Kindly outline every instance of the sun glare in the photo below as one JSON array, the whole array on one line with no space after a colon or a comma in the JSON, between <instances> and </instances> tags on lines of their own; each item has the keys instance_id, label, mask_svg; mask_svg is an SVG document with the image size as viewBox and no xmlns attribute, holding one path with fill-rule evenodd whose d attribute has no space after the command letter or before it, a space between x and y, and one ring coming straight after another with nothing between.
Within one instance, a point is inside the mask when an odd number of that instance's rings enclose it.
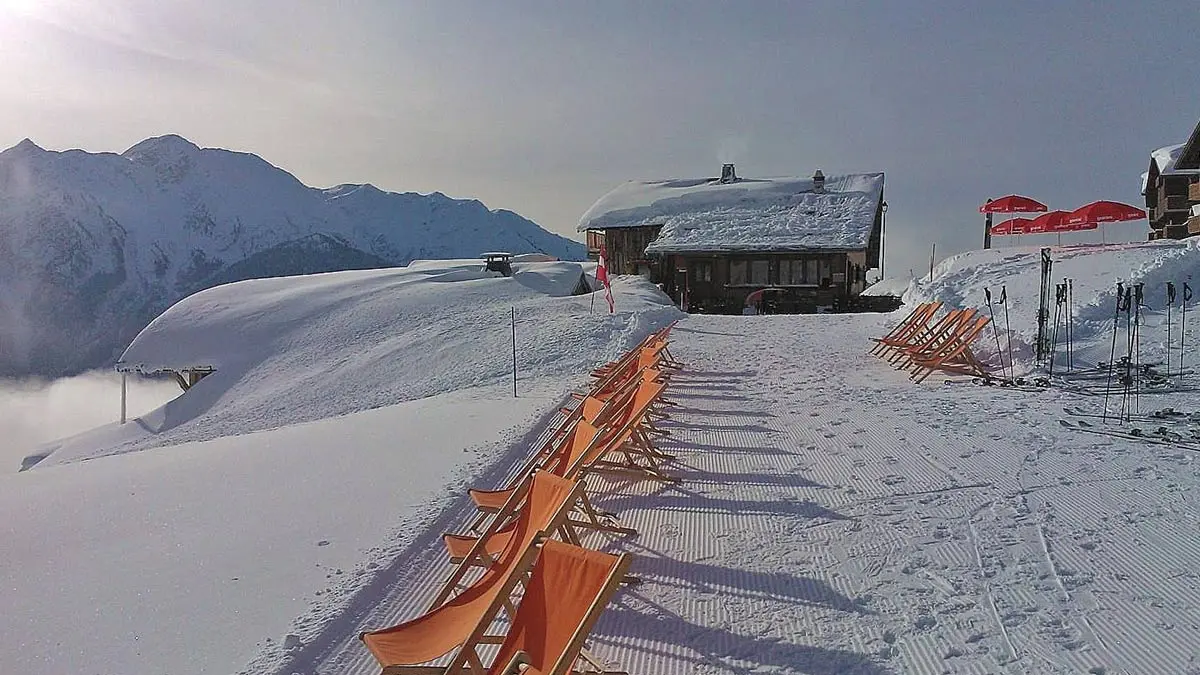
<instances>
[{"instance_id":1,"label":"sun glare","mask_svg":"<svg viewBox=\"0 0 1200 675\"><path fill-rule=\"evenodd\" d=\"M27 18L45 18L53 7L59 4L58 0L0 0L0 16L6 15Z\"/></svg>"}]
</instances>

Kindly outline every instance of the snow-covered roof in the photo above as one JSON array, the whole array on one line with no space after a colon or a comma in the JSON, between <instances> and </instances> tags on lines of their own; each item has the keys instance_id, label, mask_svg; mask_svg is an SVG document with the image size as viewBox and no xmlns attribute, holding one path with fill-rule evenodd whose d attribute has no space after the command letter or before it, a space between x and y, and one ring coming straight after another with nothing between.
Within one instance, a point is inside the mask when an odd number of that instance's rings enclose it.
<instances>
[{"instance_id":1,"label":"snow-covered roof","mask_svg":"<svg viewBox=\"0 0 1200 675\"><path fill-rule=\"evenodd\" d=\"M663 226L658 238L647 248L647 252L851 249L866 248L882 196L884 175L880 173L827 176L823 192L815 192L812 178L785 177L760 179L741 179L729 184L712 179L634 181L623 184L599 200L582 216L578 230Z\"/></svg>"},{"instance_id":2,"label":"snow-covered roof","mask_svg":"<svg viewBox=\"0 0 1200 675\"><path fill-rule=\"evenodd\" d=\"M1151 153L1151 167L1157 167L1158 174L1200 174L1200 169L1191 169L1177 168L1176 164L1182 154L1186 144L1175 144L1157 149ZM1145 194L1148 186L1149 172L1141 174L1141 194Z\"/></svg>"}]
</instances>

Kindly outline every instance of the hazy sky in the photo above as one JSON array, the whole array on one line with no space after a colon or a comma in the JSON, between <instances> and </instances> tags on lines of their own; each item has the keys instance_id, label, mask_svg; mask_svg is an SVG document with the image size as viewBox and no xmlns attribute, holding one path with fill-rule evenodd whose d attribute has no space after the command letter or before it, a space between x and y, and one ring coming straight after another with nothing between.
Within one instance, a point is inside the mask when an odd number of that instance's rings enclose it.
<instances>
[{"instance_id":1,"label":"hazy sky","mask_svg":"<svg viewBox=\"0 0 1200 675\"><path fill-rule=\"evenodd\" d=\"M624 179L715 175L722 161L735 161L743 176L886 171L889 276L926 266L931 241L941 255L978 246L982 227L976 208L985 198L1019 191L1066 210L1100 197L1138 203L1138 179L1154 147L1183 141L1200 116L1200 81L1195 44L1200 5L1196 0L1047 2L803 1L786 2L452 1L311 2L234 0L0 0L0 145L7 147L28 136L46 148L120 151L147 136L176 132L200 144L255 152L314 186L368 181L384 188L476 197L493 207L514 209L553 231L573 235L577 219L595 199ZM1110 230L1109 237L1144 238L1144 224Z\"/></svg>"}]
</instances>

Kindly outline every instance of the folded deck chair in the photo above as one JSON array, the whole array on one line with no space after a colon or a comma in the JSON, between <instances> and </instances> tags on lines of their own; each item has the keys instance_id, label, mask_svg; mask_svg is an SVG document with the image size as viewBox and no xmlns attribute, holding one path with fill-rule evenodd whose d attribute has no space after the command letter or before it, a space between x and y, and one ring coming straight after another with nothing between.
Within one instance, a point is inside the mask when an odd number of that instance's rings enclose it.
<instances>
[{"instance_id":1,"label":"folded deck chair","mask_svg":"<svg viewBox=\"0 0 1200 675\"><path fill-rule=\"evenodd\" d=\"M900 350L901 358L896 359L896 365L898 369L907 370L913 370L912 360L918 358L927 360L934 357L938 353L944 350L955 341L957 335L973 324L979 315L975 308L967 308L953 311L947 314L944 321L939 323L939 329L926 336L921 342L904 346Z\"/></svg>"},{"instance_id":2,"label":"folded deck chair","mask_svg":"<svg viewBox=\"0 0 1200 675\"><path fill-rule=\"evenodd\" d=\"M888 361L898 369L907 369L910 365L913 356L932 352L947 341L964 324L974 318L977 310L971 309L955 309L950 311L931 327L921 331L907 344L898 347Z\"/></svg>"},{"instance_id":3,"label":"folded deck chair","mask_svg":"<svg viewBox=\"0 0 1200 675\"><path fill-rule=\"evenodd\" d=\"M881 355L893 348L905 345L929 323L943 303L940 301L919 304L904 320L899 323L887 334L878 338L870 338L876 343L870 353L874 355Z\"/></svg>"},{"instance_id":4,"label":"folded deck chair","mask_svg":"<svg viewBox=\"0 0 1200 675\"><path fill-rule=\"evenodd\" d=\"M933 352L925 355L914 356L912 360L913 367L911 377L915 383L920 383L935 370L940 370L962 374L980 376L987 375L986 370L971 351L970 347L990 321L989 317L980 315L973 321L963 325L953 334L952 338Z\"/></svg>"},{"instance_id":5,"label":"folded deck chair","mask_svg":"<svg viewBox=\"0 0 1200 675\"><path fill-rule=\"evenodd\" d=\"M565 675L583 670L574 668L576 661L582 658L592 668L602 673L615 673L584 652L584 643L630 565L629 553L615 556L548 540L543 546L511 625L489 671L489 675Z\"/></svg>"}]
</instances>

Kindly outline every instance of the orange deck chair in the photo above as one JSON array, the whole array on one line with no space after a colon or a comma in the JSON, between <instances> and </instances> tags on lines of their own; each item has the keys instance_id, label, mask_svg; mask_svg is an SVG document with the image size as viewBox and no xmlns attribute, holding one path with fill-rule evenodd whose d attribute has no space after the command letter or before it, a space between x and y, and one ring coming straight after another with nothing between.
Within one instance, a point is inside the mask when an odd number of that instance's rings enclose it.
<instances>
[{"instance_id":1,"label":"orange deck chair","mask_svg":"<svg viewBox=\"0 0 1200 675\"><path fill-rule=\"evenodd\" d=\"M990 317L979 315L972 321L960 325L959 330L955 331L949 340L931 353L915 355L912 359L912 378L914 382L919 383L926 379L935 369L963 374L982 376L988 373L971 351L970 346L990 322Z\"/></svg>"},{"instance_id":2,"label":"orange deck chair","mask_svg":"<svg viewBox=\"0 0 1200 675\"><path fill-rule=\"evenodd\" d=\"M887 334L878 338L870 338L876 343L870 353L874 355L882 355L893 348L908 344L910 339L919 333L930 321L944 303L940 301L919 304L906 318L899 323Z\"/></svg>"},{"instance_id":3,"label":"orange deck chair","mask_svg":"<svg viewBox=\"0 0 1200 675\"><path fill-rule=\"evenodd\" d=\"M606 445L600 445L600 431L586 420L579 420L569 439L556 453L550 456L542 466L548 473L577 481L582 478L581 468L609 451ZM574 512L584 519L570 521L574 527L611 532L615 534L636 534L636 530L618 525L615 514L602 512L594 508L584 488L580 493ZM468 489L468 494L480 512L469 527L469 532L479 532L484 523L488 522L490 515L503 509L512 498L517 486L511 486L497 490Z\"/></svg>"},{"instance_id":4,"label":"orange deck chair","mask_svg":"<svg viewBox=\"0 0 1200 675\"><path fill-rule=\"evenodd\" d=\"M628 554L616 556L550 541L544 545L508 632L493 662L489 675L565 675L583 670L574 668L577 660L582 660L601 674L616 675L584 650L584 643L630 565Z\"/></svg>"},{"instance_id":5,"label":"orange deck chair","mask_svg":"<svg viewBox=\"0 0 1200 675\"><path fill-rule=\"evenodd\" d=\"M953 343L957 335L968 328L979 316L977 310L972 308L953 310L947 314L946 321L940 323L938 332L927 335L920 343L908 345L900 349L901 357L894 360L898 369L911 370L913 358L930 359Z\"/></svg>"},{"instance_id":6,"label":"orange deck chair","mask_svg":"<svg viewBox=\"0 0 1200 675\"><path fill-rule=\"evenodd\" d=\"M514 610L513 592L520 578L511 573L496 586L485 591L475 586L427 615L389 628L362 633L359 637L381 666L383 675L499 675L508 665L520 672L522 662L533 666L539 658L550 658L550 667L567 658L566 669L575 661L592 626L615 591L629 565L628 554L617 557L550 540L529 549L523 558L533 562L531 574L519 607ZM505 610L511 620L506 634L488 632L500 611ZM502 645L490 667L485 667L480 647L498 644ZM445 666L423 665L454 652Z\"/></svg>"},{"instance_id":7,"label":"orange deck chair","mask_svg":"<svg viewBox=\"0 0 1200 675\"><path fill-rule=\"evenodd\" d=\"M675 482L675 479L662 473L660 467L663 462L671 460L675 457L657 449L642 426L648 423L647 415L665 386L662 382L650 381L640 383L629 405L624 408L621 414L613 419L607 430L601 432L599 443L593 451L577 462L578 467L568 471L567 476L581 475L576 473L593 469L614 470L642 474L646 477L665 482ZM621 461L606 459L606 456L615 456L625 459Z\"/></svg>"},{"instance_id":8,"label":"orange deck chair","mask_svg":"<svg viewBox=\"0 0 1200 675\"><path fill-rule=\"evenodd\" d=\"M403 673L414 675L459 671L464 665L463 658L469 644L474 655L474 647L483 637L486 628L505 604L512 605L509 596L524 571L532 565L538 553L537 546L529 546L518 558L490 568L475 584L422 616L388 628L360 633L360 638L382 666L384 675L399 675ZM440 658L457 649L461 650L451 669L419 666Z\"/></svg>"},{"instance_id":9,"label":"orange deck chair","mask_svg":"<svg viewBox=\"0 0 1200 675\"><path fill-rule=\"evenodd\" d=\"M585 488L581 481L562 478L539 469L525 479L512 493L509 499L495 513L479 536L444 534L443 540L451 559L456 565L431 604L431 608L439 606L460 589L469 585L466 572L472 567L490 567L528 547L536 533L557 534L567 541L577 542L578 538L571 525L571 513L578 505Z\"/></svg>"},{"instance_id":10,"label":"orange deck chair","mask_svg":"<svg viewBox=\"0 0 1200 675\"><path fill-rule=\"evenodd\" d=\"M974 318L975 309L952 309L930 328L921 330L908 344L897 347L889 358L889 362L898 369L905 370L909 367L913 356L934 351L948 340L961 325Z\"/></svg>"}]
</instances>

